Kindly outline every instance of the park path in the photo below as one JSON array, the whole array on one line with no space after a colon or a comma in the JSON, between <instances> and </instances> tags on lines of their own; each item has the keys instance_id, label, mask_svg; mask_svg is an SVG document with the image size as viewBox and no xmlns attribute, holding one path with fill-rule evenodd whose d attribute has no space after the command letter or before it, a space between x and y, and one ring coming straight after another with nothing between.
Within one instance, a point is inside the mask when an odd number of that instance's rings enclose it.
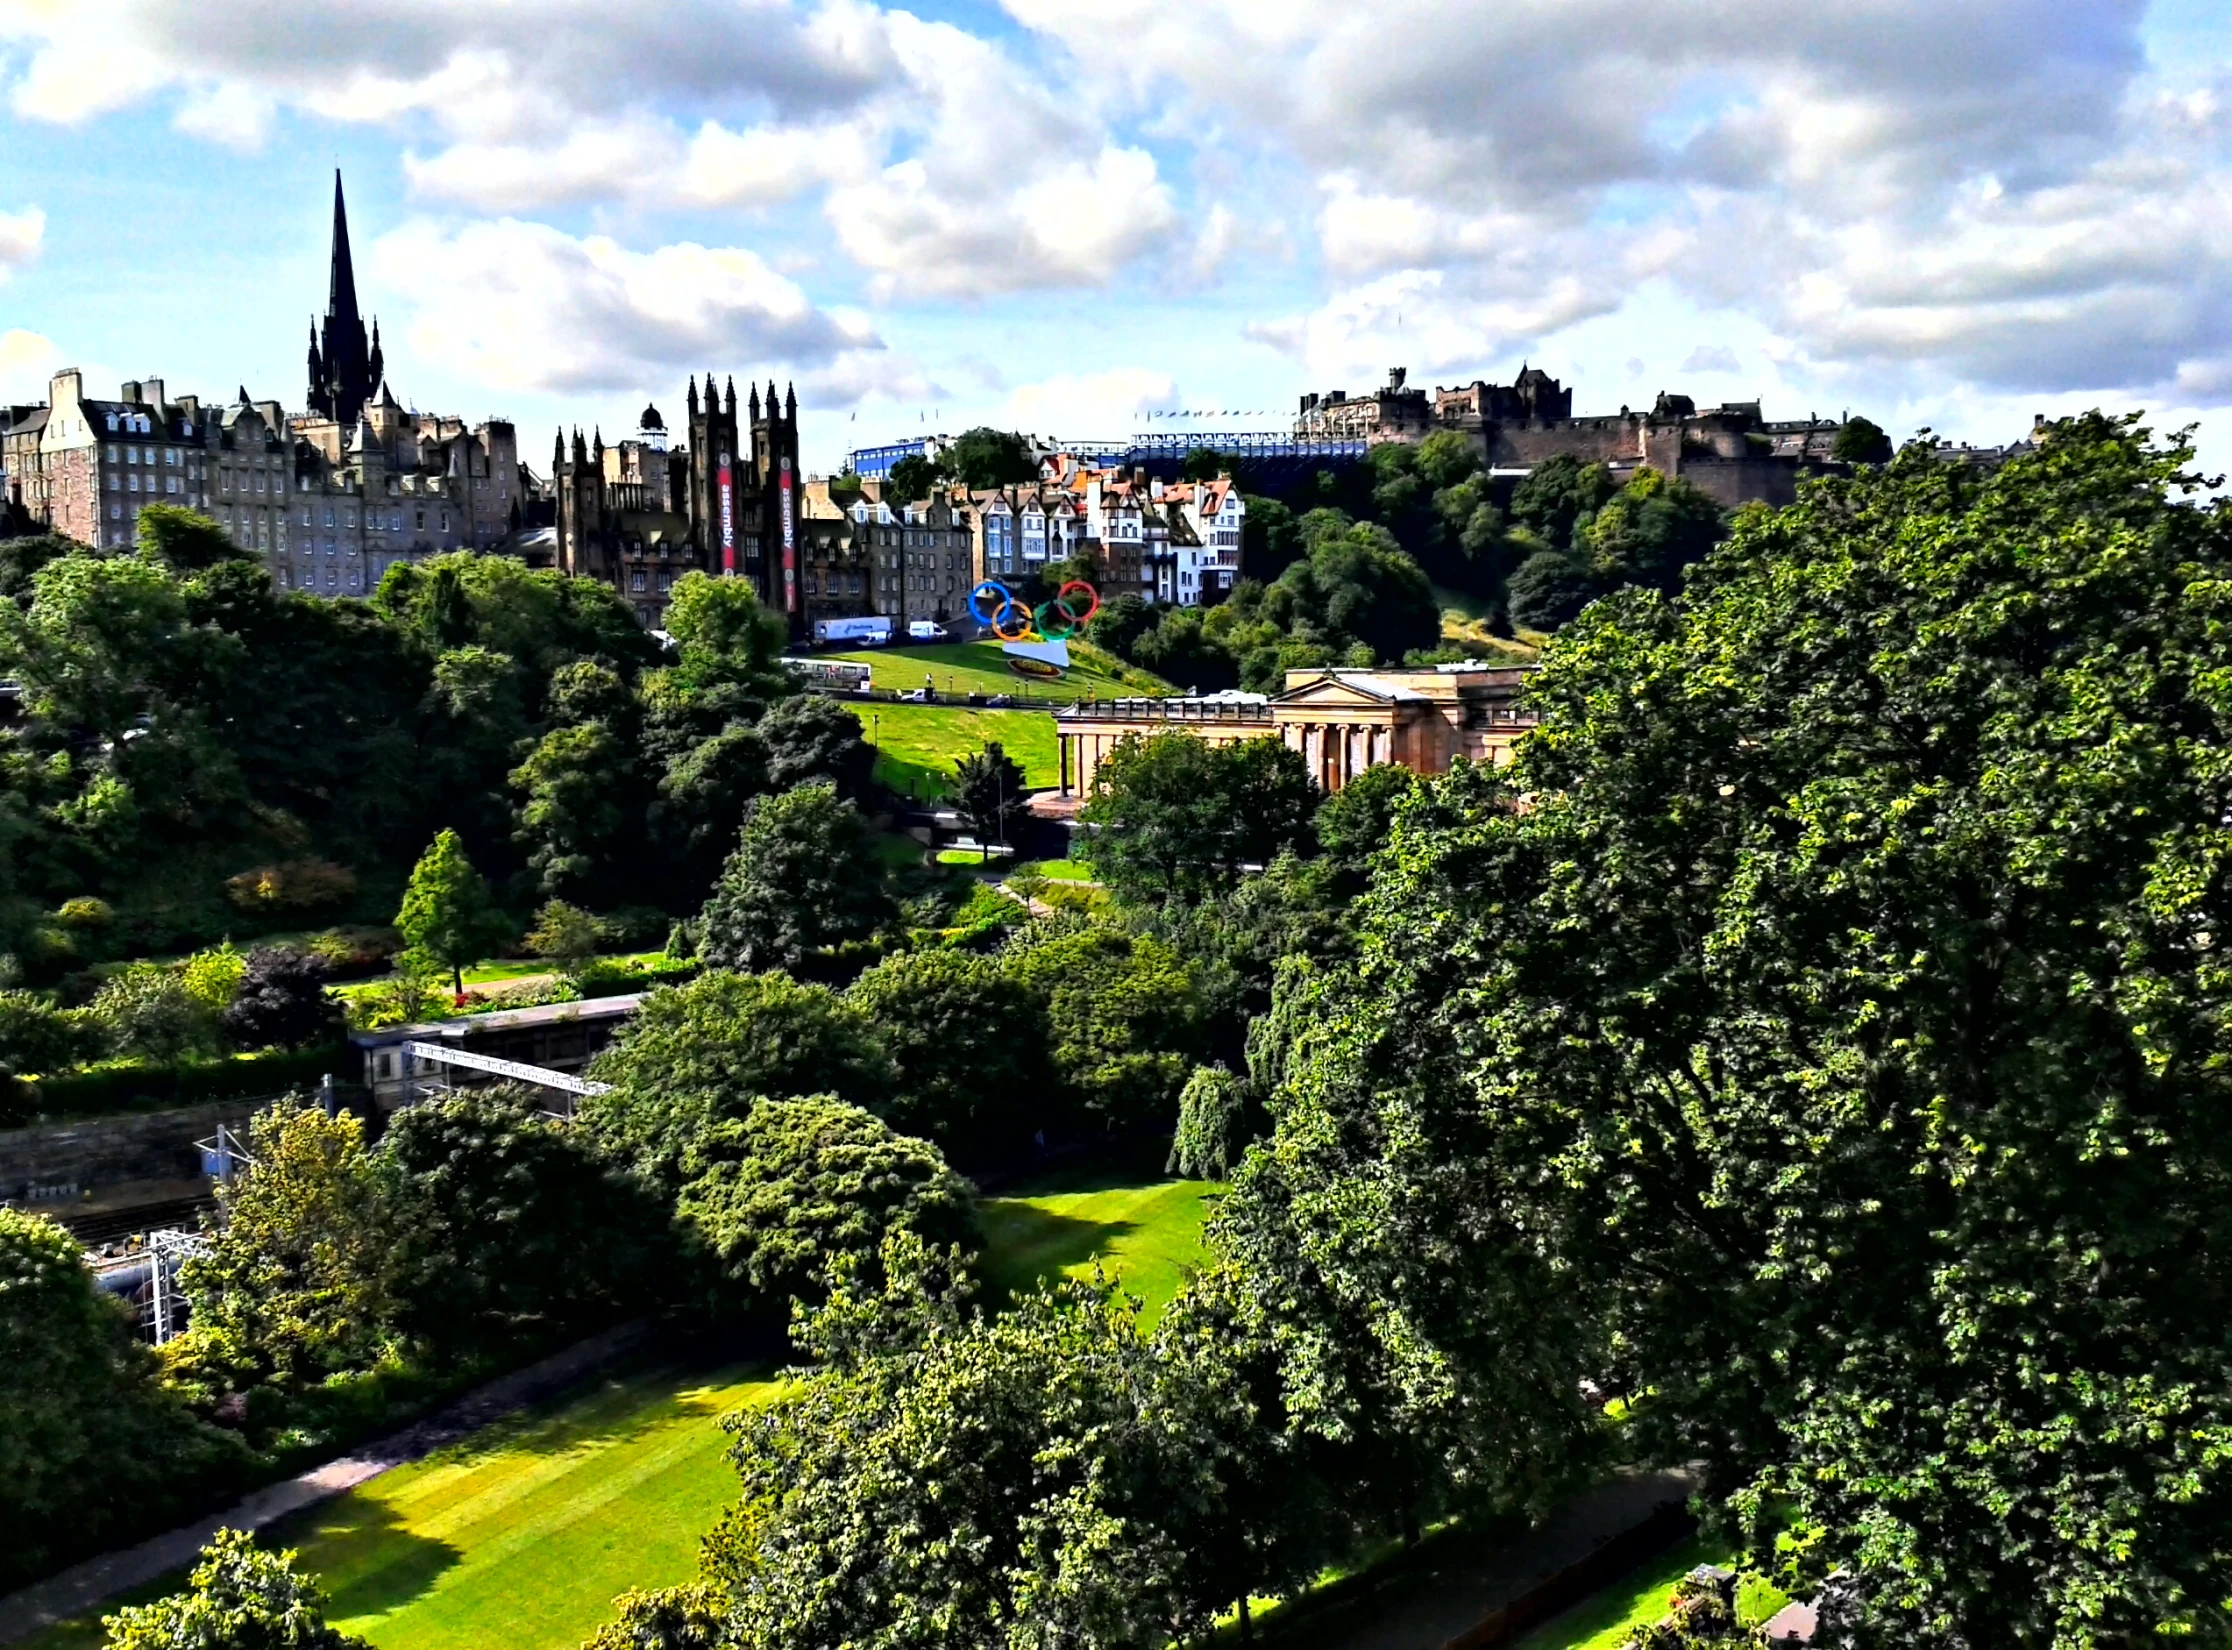
<instances>
[{"instance_id":1,"label":"park path","mask_svg":"<svg viewBox=\"0 0 2232 1650\"><path fill-rule=\"evenodd\" d=\"M648 1326L636 1322L610 1330L490 1382L428 1416L353 1453L258 1490L227 1509L127 1547L94 1557L0 1600L0 1646L14 1643L187 1567L220 1527L256 1531L286 1516L344 1493L393 1468L421 1459L526 1406L544 1400L634 1352L650 1338Z\"/></svg>"},{"instance_id":2,"label":"park path","mask_svg":"<svg viewBox=\"0 0 2232 1650\"><path fill-rule=\"evenodd\" d=\"M1669 1505L1679 1506L1699 1485L1690 1475L1678 1472L1630 1472L1570 1498L1540 1526L1515 1540L1447 1539L1433 1543L1417 1564L1400 1565L1379 1586L1368 1586L1289 1623L1267 1622L1263 1641L1277 1650L1441 1650L1465 1639L1492 1616L1618 1538L1644 1525Z\"/></svg>"}]
</instances>

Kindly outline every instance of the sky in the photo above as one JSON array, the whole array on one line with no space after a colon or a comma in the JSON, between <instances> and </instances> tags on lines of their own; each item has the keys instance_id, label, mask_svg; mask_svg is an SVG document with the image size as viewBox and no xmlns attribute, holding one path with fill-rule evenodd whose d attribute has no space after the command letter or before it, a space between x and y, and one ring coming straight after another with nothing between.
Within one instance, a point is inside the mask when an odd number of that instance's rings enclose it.
<instances>
[{"instance_id":1,"label":"sky","mask_svg":"<svg viewBox=\"0 0 2232 1650\"><path fill-rule=\"evenodd\" d=\"M1862 412L1895 433L2004 444L2042 413L2142 408L2157 429L2198 423L2203 461L2232 468L2232 9L2215 0L1843 0L1809 7L1784 0L955 0L905 11L852 0L663 0L636 8L565 0L0 0L0 402L41 400L54 367L80 366L101 395L129 376L204 395L304 401L307 325L325 301L333 170L345 175L361 305L380 319L391 385L413 407L514 421L537 469L560 425L630 434L647 399L677 423L688 374L796 382L807 466L834 470L849 447L990 422L1057 439L1114 439L1138 429L1280 428L1304 391L1368 391L1401 365L1415 386L1503 379L1531 361L1574 387L1576 413L1609 412L1672 390L1704 404L1759 399L1770 418Z\"/></svg>"}]
</instances>

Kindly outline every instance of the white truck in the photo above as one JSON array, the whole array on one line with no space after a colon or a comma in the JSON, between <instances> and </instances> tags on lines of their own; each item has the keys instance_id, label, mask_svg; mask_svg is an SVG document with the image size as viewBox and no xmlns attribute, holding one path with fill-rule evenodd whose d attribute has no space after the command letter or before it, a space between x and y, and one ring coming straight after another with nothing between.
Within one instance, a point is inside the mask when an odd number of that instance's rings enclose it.
<instances>
[{"instance_id":1,"label":"white truck","mask_svg":"<svg viewBox=\"0 0 2232 1650\"><path fill-rule=\"evenodd\" d=\"M818 644L850 644L872 646L886 645L892 640L893 620L888 616L875 616L820 620L814 622L814 636Z\"/></svg>"}]
</instances>

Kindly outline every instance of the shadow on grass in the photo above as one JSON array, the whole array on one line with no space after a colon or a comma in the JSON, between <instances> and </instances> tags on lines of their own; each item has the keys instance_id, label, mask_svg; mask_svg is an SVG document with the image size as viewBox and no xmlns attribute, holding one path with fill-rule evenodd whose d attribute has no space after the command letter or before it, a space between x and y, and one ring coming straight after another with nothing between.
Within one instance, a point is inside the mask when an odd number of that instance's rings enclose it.
<instances>
[{"instance_id":1,"label":"shadow on grass","mask_svg":"<svg viewBox=\"0 0 2232 1650\"><path fill-rule=\"evenodd\" d=\"M1137 1229L1137 1222L1081 1219L1045 1210L1016 1199L991 1199L981 1207L987 1241L985 1275L991 1291L1004 1300L1061 1277L1068 1268L1094 1259L1114 1240Z\"/></svg>"},{"instance_id":2,"label":"shadow on grass","mask_svg":"<svg viewBox=\"0 0 2232 1650\"><path fill-rule=\"evenodd\" d=\"M348 1495L279 1523L259 1539L264 1547L300 1549L302 1566L314 1572L327 1595L329 1620L382 1615L404 1607L431 1590L443 1574L463 1561L463 1552L447 1543L417 1534L403 1525L395 1509L370 1496Z\"/></svg>"}]
</instances>

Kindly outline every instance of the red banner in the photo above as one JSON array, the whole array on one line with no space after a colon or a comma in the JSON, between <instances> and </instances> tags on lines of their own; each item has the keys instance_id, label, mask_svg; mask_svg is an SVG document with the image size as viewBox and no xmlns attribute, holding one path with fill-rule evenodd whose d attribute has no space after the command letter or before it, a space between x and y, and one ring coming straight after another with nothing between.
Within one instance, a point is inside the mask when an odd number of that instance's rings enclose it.
<instances>
[{"instance_id":1,"label":"red banner","mask_svg":"<svg viewBox=\"0 0 2232 1650\"><path fill-rule=\"evenodd\" d=\"M735 576L738 570L735 544L733 475L730 452L722 451L719 456L717 482L720 525L721 569L724 576Z\"/></svg>"},{"instance_id":2,"label":"red banner","mask_svg":"<svg viewBox=\"0 0 2232 1650\"><path fill-rule=\"evenodd\" d=\"M786 457L779 462L779 505L785 593L784 600L785 610L794 614L800 610L800 593L793 502L793 480L790 460Z\"/></svg>"}]
</instances>

